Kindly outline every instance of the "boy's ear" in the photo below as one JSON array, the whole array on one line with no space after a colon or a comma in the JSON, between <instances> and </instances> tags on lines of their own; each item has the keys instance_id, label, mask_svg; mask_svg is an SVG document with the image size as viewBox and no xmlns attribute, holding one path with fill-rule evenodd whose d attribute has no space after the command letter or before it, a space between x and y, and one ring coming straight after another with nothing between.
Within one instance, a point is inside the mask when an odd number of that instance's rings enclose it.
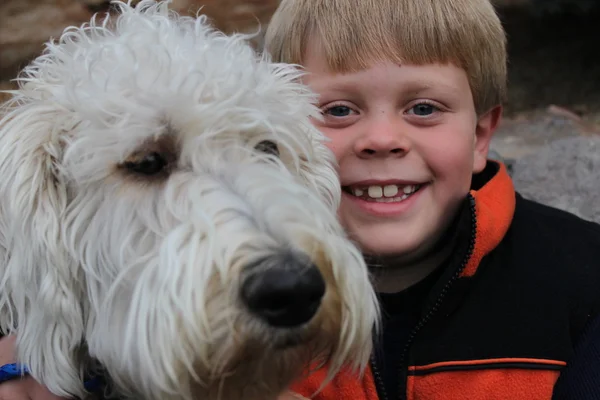
<instances>
[{"instance_id":1,"label":"boy's ear","mask_svg":"<svg viewBox=\"0 0 600 400\"><path fill-rule=\"evenodd\" d=\"M478 117L475 134L474 160L473 169L473 173L479 173L485 168L490 144L493 134L497 128L501 119L503 107L500 105L494 107L485 113Z\"/></svg>"}]
</instances>

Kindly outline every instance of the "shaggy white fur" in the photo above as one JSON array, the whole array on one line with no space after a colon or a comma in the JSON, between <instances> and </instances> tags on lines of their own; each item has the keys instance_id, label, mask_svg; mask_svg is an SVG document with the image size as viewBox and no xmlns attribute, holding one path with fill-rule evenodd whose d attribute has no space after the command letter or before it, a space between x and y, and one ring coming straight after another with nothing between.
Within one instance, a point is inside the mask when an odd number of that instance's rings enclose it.
<instances>
[{"instance_id":1,"label":"shaggy white fur","mask_svg":"<svg viewBox=\"0 0 600 400\"><path fill-rule=\"evenodd\" d=\"M377 304L361 254L346 237L335 216L341 190L333 162L320 133L311 126L309 118L320 118L311 93L297 81L301 73L294 66L270 63L266 56L257 56L241 35L226 36L211 29L205 17L181 17L168 10L168 3L144 0L135 7L120 2L117 18L68 29L22 72L12 101L2 110L0 129L0 328L18 336L18 360L29 367L33 376L58 395L87 396L81 383L91 359L100 363L120 396L148 399L223 399L266 400L275 398L310 363L329 362L332 374L347 363L352 367L364 369L371 350L371 332L377 320ZM290 253L294 263L304 257L318 269L327 288L312 319L296 326L277 327L250 310L240 294L247 280L271 267L250 268L262 260L273 260Z\"/></svg>"}]
</instances>

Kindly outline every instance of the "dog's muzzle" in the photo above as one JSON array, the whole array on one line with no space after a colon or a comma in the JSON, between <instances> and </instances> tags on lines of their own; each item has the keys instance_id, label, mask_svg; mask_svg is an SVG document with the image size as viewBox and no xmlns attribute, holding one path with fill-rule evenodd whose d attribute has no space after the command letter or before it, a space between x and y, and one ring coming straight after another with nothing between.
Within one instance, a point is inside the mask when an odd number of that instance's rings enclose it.
<instances>
[{"instance_id":1,"label":"dog's muzzle","mask_svg":"<svg viewBox=\"0 0 600 400\"><path fill-rule=\"evenodd\" d=\"M277 328L294 327L301 325L309 321L316 314L326 290L325 282L318 268L305 256L297 254L287 253L270 256L257 261L247 267L248 276L242 284L241 295L243 301L252 313L258 316L272 326Z\"/></svg>"}]
</instances>

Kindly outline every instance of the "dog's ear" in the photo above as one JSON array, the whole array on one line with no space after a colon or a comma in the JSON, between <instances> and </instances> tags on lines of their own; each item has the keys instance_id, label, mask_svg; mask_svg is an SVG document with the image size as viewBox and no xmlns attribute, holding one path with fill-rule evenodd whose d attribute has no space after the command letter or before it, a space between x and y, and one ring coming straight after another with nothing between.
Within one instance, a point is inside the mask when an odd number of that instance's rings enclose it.
<instances>
[{"instance_id":1,"label":"dog's ear","mask_svg":"<svg viewBox=\"0 0 600 400\"><path fill-rule=\"evenodd\" d=\"M24 86L0 112L0 328L5 334L14 333L17 337L17 359L30 368L32 375L57 395L80 395L84 394L78 359L78 351L84 335L84 320L81 301L82 284L77 265L68 254L62 238L61 228L68 202L67 187L59 169L63 149L62 136L72 128L73 116L50 99L42 99L39 92L26 90Z\"/></svg>"}]
</instances>

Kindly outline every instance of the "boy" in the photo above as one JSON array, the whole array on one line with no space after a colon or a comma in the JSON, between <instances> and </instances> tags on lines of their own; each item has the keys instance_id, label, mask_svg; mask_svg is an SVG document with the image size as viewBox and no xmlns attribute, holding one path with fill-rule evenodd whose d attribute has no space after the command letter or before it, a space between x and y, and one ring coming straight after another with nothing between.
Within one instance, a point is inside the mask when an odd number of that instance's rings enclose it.
<instances>
[{"instance_id":1,"label":"boy","mask_svg":"<svg viewBox=\"0 0 600 400\"><path fill-rule=\"evenodd\" d=\"M341 373L315 399L319 400L468 399L550 399L559 373L576 352L587 354L579 338L592 336L598 332L585 332L600 317L600 227L568 214L527 201L516 195L503 165L486 160L490 140L499 121L506 80L505 35L492 6L485 0L283 0L269 27L266 44L275 61L297 63L307 69L306 82L319 94L323 120L314 122L330 139L330 146L337 157L344 193L339 215L350 235L361 247L373 271L373 281L381 296L384 324L370 368L362 380L348 373ZM13 389L11 400L45 400L47 394L31 394L32 382L22 381L0 385L0 398ZM319 370L291 388L307 397L319 388L326 371Z\"/></svg>"},{"instance_id":2,"label":"boy","mask_svg":"<svg viewBox=\"0 0 600 400\"><path fill-rule=\"evenodd\" d=\"M369 261L382 304L384 322L368 372L362 380L347 373L340 374L314 399L445 399L549 399L567 362L593 348L580 342L580 337L599 337L600 330L588 333L600 319L600 226L561 211L530 202L516 194L503 164L486 160L490 141L501 117L506 81L505 33L489 0L283 0L267 29L266 48L276 62L300 64L306 72L304 80L318 95L323 118L315 123L330 139L329 146L337 157L344 196L339 211L340 218ZM302 396L311 396L323 381L326 372L321 369L291 388ZM600 382L587 381L588 395L600 399Z\"/></svg>"}]
</instances>

